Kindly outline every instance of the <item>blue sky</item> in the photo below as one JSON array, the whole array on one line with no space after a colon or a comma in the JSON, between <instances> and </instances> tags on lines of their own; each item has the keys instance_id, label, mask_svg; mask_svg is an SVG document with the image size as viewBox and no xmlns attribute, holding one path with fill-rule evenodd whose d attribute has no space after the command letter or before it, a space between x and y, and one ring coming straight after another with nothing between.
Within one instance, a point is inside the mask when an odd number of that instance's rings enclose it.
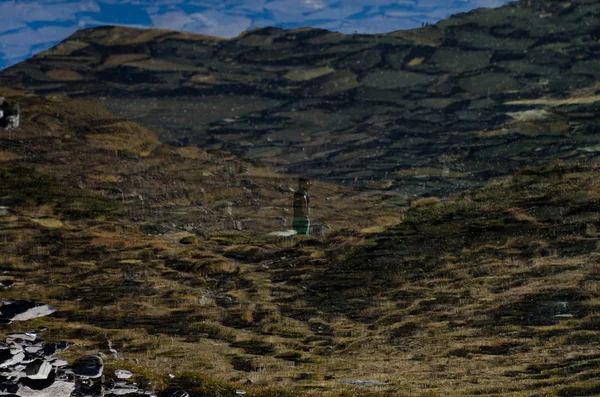
<instances>
[{"instance_id":1,"label":"blue sky","mask_svg":"<svg viewBox=\"0 0 600 397\"><path fill-rule=\"evenodd\" d=\"M0 69L24 60L37 53L51 47L81 28L105 25L121 25L137 27L153 27L194 32L223 37L235 37L241 32L255 27L276 26L287 28L311 26L347 33L378 33L418 27L424 22L434 23L452 14L482 7L498 7L509 0L37 0L0 0Z\"/></svg>"}]
</instances>

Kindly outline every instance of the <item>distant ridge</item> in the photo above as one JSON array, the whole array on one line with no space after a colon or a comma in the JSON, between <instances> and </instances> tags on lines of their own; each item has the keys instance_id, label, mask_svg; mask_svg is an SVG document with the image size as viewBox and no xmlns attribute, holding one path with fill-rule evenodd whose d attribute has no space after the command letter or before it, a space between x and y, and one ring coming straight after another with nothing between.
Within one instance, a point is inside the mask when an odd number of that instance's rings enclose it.
<instances>
[{"instance_id":1,"label":"distant ridge","mask_svg":"<svg viewBox=\"0 0 600 397\"><path fill-rule=\"evenodd\" d=\"M0 84L44 94L58 94L103 101L111 111L155 129L162 141L198 143L205 148L222 148L271 165L277 169L350 184L361 190L370 180L379 180L390 188L411 195L440 195L484 185L490 178L505 175L526 165L543 164L554 159L573 160L594 159L596 151L578 150L600 144L597 121L578 116L577 120L549 103L584 90L592 98L598 90L600 6L592 1L545 2L538 7L509 3L497 9L483 8L459 14L425 28L372 35L344 34L308 28L287 31L279 28L258 28L227 40L181 32L113 27L83 29L51 49L0 73ZM544 129L530 129L525 115L534 114L546 120Z\"/></svg>"}]
</instances>

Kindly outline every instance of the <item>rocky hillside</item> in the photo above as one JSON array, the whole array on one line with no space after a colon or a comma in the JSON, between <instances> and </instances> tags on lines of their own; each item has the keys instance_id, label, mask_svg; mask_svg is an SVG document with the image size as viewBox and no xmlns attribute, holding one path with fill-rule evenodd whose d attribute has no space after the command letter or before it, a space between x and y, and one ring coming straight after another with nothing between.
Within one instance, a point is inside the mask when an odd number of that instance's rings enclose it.
<instances>
[{"instance_id":1,"label":"rocky hillside","mask_svg":"<svg viewBox=\"0 0 600 397\"><path fill-rule=\"evenodd\" d=\"M24 330L17 320L1 329L2 336L45 328L44 340L72 343L59 359L71 362L83 355L102 353L107 374L117 369L131 371L136 385L145 390L160 390L170 383L179 384L194 397L232 396L241 389L251 396L359 395L364 396L462 396L466 395L523 396L594 396L600 388L597 378L600 369L598 229L599 224L600 170L598 163L554 162L542 167L531 167L481 188L439 200L433 197L411 201L411 209L388 208L382 197L375 207L366 193L339 190L334 208L320 203L320 210L336 219L339 225L325 239L312 236L290 240L274 240L249 227L241 231L218 229L219 214L187 230L181 217L166 213L170 203L193 220L198 214L180 195L162 195L186 188L191 200L201 200L204 186L209 204L217 197L242 194L227 171L210 162L213 154L193 149L197 156L178 160L179 153L189 153L191 147L175 148L159 144L150 131L112 116L97 105L60 98L43 98L8 92L9 99L26 105L21 128L3 132L0 171L0 286L3 300L42 301L57 309L50 316L32 319ZM214 174L188 186L185 166ZM143 212L124 185L133 185L152 206ZM277 201L277 186L253 176L270 201ZM541 128L545 120L530 121L530 128ZM120 186L128 175L140 178ZM356 207L336 212L340 205ZM163 172L152 171L150 164L157 165ZM217 211L213 204L198 206ZM175 225L165 224L171 216Z\"/></svg>"},{"instance_id":2,"label":"rocky hillside","mask_svg":"<svg viewBox=\"0 0 600 397\"><path fill-rule=\"evenodd\" d=\"M293 239L267 237L267 231L283 229L295 177L281 175L224 152L207 152L196 147L174 147L159 143L154 133L134 123L111 115L102 105L60 97L43 97L0 89L9 102L23 105L20 128L0 131L0 293L2 301L43 301L58 309L51 316L29 322L25 330L18 321L6 326L9 310L2 306L3 326L0 333L22 333L38 327L47 328L47 341L67 341L73 345L60 358L71 361L81 356L102 352L107 368L133 370L136 383L147 390L160 390L173 380L167 374L176 374L175 381L195 396L235 395L235 390L243 388L257 396L268 396L267 384L291 389L306 368L299 363L292 371L289 366L301 357L289 339L313 336L310 324L289 318L272 300L273 286L263 259L279 260L303 255L310 264L319 263L321 252L307 247L324 244L323 237L330 234L374 232L400 220L399 205L405 198L393 193L358 192L317 181L313 187L314 221L324 226L324 234ZM280 380L261 378L260 368L268 367ZM312 366L311 353L303 357ZM7 391L18 387L16 380ZM358 218L368 211L371 217Z\"/></svg>"},{"instance_id":3,"label":"rocky hillside","mask_svg":"<svg viewBox=\"0 0 600 397\"><path fill-rule=\"evenodd\" d=\"M54 48L1 72L0 84L47 94L56 93L102 101L114 112L157 130L162 140L239 152L284 170L352 183L360 188L371 179L386 181L389 188L408 194L442 194L483 184L493 177L507 174L525 165L542 164L552 159L581 160L596 158L599 126L589 102L598 94L600 5L590 0L565 1L545 1L542 8L532 8L514 2L497 9L480 9L453 17L426 28L379 35L347 35L316 29L283 30L270 28L253 30L231 40L167 31L106 27L81 30ZM585 98L573 114L563 114L560 99L573 95ZM533 118L547 121L540 130L527 128Z\"/></svg>"}]
</instances>

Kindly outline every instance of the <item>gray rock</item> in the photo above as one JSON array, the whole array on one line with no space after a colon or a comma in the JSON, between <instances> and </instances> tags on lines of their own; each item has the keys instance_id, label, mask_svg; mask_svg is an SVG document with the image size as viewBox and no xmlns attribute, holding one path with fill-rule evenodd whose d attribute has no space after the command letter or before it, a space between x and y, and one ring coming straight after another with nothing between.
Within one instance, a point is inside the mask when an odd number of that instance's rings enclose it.
<instances>
[{"instance_id":1,"label":"gray rock","mask_svg":"<svg viewBox=\"0 0 600 397\"><path fill-rule=\"evenodd\" d=\"M73 364L72 368L75 375L81 377L95 379L93 378L98 378L103 375L104 364L102 359L98 356L93 355L90 355L79 358Z\"/></svg>"},{"instance_id":2,"label":"gray rock","mask_svg":"<svg viewBox=\"0 0 600 397\"><path fill-rule=\"evenodd\" d=\"M132 377L133 374L129 371L120 369L115 371L115 376L120 379L127 379L131 377Z\"/></svg>"},{"instance_id":3,"label":"gray rock","mask_svg":"<svg viewBox=\"0 0 600 397\"><path fill-rule=\"evenodd\" d=\"M28 301L10 301L4 303L0 310L4 318L13 321L26 321L35 318L46 316L53 313L56 310L49 305L36 303Z\"/></svg>"},{"instance_id":4,"label":"gray rock","mask_svg":"<svg viewBox=\"0 0 600 397\"><path fill-rule=\"evenodd\" d=\"M90 379L83 379L79 378L75 383L75 389L72 394L72 397L103 397L105 393L104 385L100 382L95 382Z\"/></svg>"},{"instance_id":5,"label":"gray rock","mask_svg":"<svg viewBox=\"0 0 600 397\"><path fill-rule=\"evenodd\" d=\"M71 343L65 342L56 342L54 343L50 343L44 344L43 351L43 353L48 359L57 354L69 348L70 344Z\"/></svg>"},{"instance_id":6,"label":"gray rock","mask_svg":"<svg viewBox=\"0 0 600 397\"><path fill-rule=\"evenodd\" d=\"M75 388L75 384L72 382L59 381L55 381L52 385L42 390L38 390L32 389L26 386L21 386L18 391L18 395L22 397L70 397Z\"/></svg>"},{"instance_id":7,"label":"gray rock","mask_svg":"<svg viewBox=\"0 0 600 397\"><path fill-rule=\"evenodd\" d=\"M32 354L37 353L43 350L43 345L40 343L38 343L33 345L25 347L25 351Z\"/></svg>"},{"instance_id":8,"label":"gray rock","mask_svg":"<svg viewBox=\"0 0 600 397\"><path fill-rule=\"evenodd\" d=\"M129 394L136 393L140 390L137 386L123 382L116 382L114 386L108 392L112 395L125 395Z\"/></svg>"},{"instance_id":9,"label":"gray rock","mask_svg":"<svg viewBox=\"0 0 600 397\"><path fill-rule=\"evenodd\" d=\"M47 379L52 370L52 366L49 362L39 359L37 359L32 362L28 364L25 370L25 373L29 379Z\"/></svg>"},{"instance_id":10,"label":"gray rock","mask_svg":"<svg viewBox=\"0 0 600 397\"><path fill-rule=\"evenodd\" d=\"M19 127L20 121L20 109L18 104L14 104L7 101L2 97L0 97L0 128L10 129Z\"/></svg>"},{"instance_id":11,"label":"gray rock","mask_svg":"<svg viewBox=\"0 0 600 397\"><path fill-rule=\"evenodd\" d=\"M9 212L9 208L5 206L0 206L0 216L8 216ZM1 281L0 283L2 283L5 281ZM2 117L1 115L0 118ZM8 287L3 287L6 288ZM6 281L8 281L7 279Z\"/></svg>"},{"instance_id":12,"label":"gray rock","mask_svg":"<svg viewBox=\"0 0 600 397\"><path fill-rule=\"evenodd\" d=\"M20 352L16 354L12 355L10 351L4 350L0 352L0 368L7 368L20 363L25 359L25 354L24 352Z\"/></svg>"},{"instance_id":13,"label":"gray rock","mask_svg":"<svg viewBox=\"0 0 600 397\"><path fill-rule=\"evenodd\" d=\"M52 366L59 368L66 367L68 364L69 363L65 360L60 359L56 359L51 362Z\"/></svg>"},{"instance_id":14,"label":"gray rock","mask_svg":"<svg viewBox=\"0 0 600 397\"><path fill-rule=\"evenodd\" d=\"M25 332L23 333L11 333L7 335L6 340L7 343L17 343L23 345L24 343L26 344L30 344L36 340L38 335L34 332Z\"/></svg>"}]
</instances>

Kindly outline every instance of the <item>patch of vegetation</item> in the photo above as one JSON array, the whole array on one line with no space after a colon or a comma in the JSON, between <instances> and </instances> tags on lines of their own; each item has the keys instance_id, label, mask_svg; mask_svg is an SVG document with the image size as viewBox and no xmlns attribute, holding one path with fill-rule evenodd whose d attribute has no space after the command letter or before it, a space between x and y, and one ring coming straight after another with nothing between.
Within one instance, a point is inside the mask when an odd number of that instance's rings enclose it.
<instances>
[{"instance_id":1,"label":"patch of vegetation","mask_svg":"<svg viewBox=\"0 0 600 397\"><path fill-rule=\"evenodd\" d=\"M76 219L95 218L103 216L117 216L122 210L116 203L111 200L93 195L84 190L65 186L49 175L30 167L18 166L0 167L0 197L4 197L10 205L24 207L51 205L59 213L70 219Z\"/></svg>"}]
</instances>

